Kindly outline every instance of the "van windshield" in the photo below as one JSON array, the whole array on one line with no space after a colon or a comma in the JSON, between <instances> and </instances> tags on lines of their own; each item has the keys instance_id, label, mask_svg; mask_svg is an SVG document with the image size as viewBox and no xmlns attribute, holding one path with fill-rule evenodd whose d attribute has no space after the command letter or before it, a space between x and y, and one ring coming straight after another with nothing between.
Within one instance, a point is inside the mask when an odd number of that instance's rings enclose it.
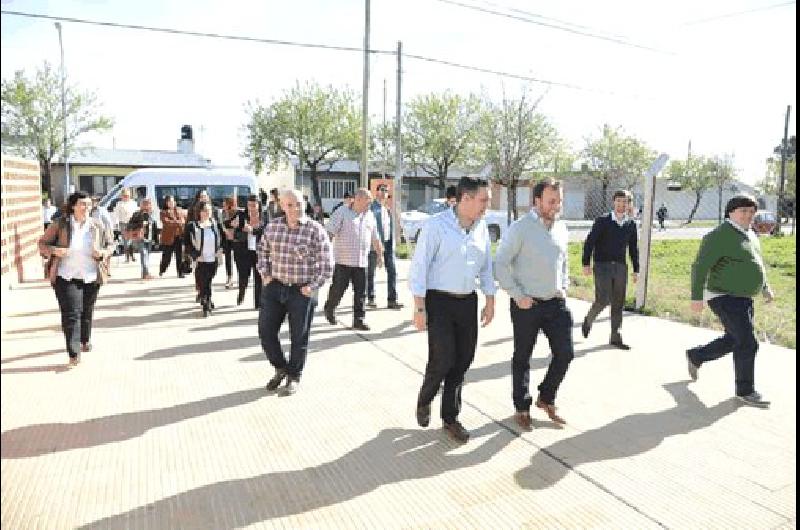
<instances>
[{"instance_id":1,"label":"van windshield","mask_svg":"<svg viewBox=\"0 0 800 530\"><path fill-rule=\"evenodd\" d=\"M99 205L108 209L110 204L113 199L117 198L119 193L122 188L122 183L120 182L113 187L104 197L100 200Z\"/></svg>"}]
</instances>

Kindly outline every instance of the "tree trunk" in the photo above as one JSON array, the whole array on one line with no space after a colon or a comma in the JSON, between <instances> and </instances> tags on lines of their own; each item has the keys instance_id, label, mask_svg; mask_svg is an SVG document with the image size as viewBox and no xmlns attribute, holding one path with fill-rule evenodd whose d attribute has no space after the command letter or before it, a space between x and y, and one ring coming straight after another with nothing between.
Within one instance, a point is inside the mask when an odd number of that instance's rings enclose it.
<instances>
[{"instance_id":1,"label":"tree trunk","mask_svg":"<svg viewBox=\"0 0 800 530\"><path fill-rule=\"evenodd\" d=\"M46 197L52 199L53 196L51 188L51 164L49 159L47 160L41 158L39 159L42 193L44 199L46 193Z\"/></svg>"},{"instance_id":2,"label":"tree trunk","mask_svg":"<svg viewBox=\"0 0 800 530\"><path fill-rule=\"evenodd\" d=\"M722 196L723 190L722 186L718 186L718 224L722 224Z\"/></svg>"},{"instance_id":3,"label":"tree trunk","mask_svg":"<svg viewBox=\"0 0 800 530\"><path fill-rule=\"evenodd\" d=\"M512 185L512 180L511 182L510 178L506 186L507 194L507 217L509 226L514 218L513 215L513 201L512 196L515 192Z\"/></svg>"},{"instance_id":4,"label":"tree trunk","mask_svg":"<svg viewBox=\"0 0 800 530\"><path fill-rule=\"evenodd\" d=\"M690 213L688 218L684 224L687 225L691 223L696 212L699 206L699 204L703 194L702 190L696 192L696 200L694 205Z\"/></svg>"},{"instance_id":5,"label":"tree trunk","mask_svg":"<svg viewBox=\"0 0 800 530\"><path fill-rule=\"evenodd\" d=\"M315 204L322 206L321 197L320 191L319 180L317 173L317 164L309 165L311 176L312 193Z\"/></svg>"},{"instance_id":6,"label":"tree trunk","mask_svg":"<svg viewBox=\"0 0 800 530\"><path fill-rule=\"evenodd\" d=\"M513 220L517 220L518 215L517 208L517 197L518 181L516 177L513 177L510 182L511 182L509 197L509 205L513 216ZM510 225L510 219L509 222Z\"/></svg>"}]
</instances>

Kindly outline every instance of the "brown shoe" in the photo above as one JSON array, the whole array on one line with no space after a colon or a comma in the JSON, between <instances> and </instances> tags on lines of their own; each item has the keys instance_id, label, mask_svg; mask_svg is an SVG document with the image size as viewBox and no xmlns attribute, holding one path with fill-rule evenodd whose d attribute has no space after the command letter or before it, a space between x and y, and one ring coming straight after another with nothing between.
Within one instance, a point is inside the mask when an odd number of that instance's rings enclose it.
<instances>
[{"instance_id":1,"label":"brown shoe","mask_svg":"<svg viewBox=\"0 0 800 530\"><path fill-rule=\"evenodd\" d=\"M556 407L552 404L546 403L540 398L536 400L535 406L545 411L550 419L554 422L560 424L566 424L566 421L556 414Z\"/></svg>"},{"instance_id":2,"label":"brown shoe","mask_svg":"<svg viewBox=\"0 0 800 530\"><path fill-rule=\"evenodd\" d=\"M526 431L532 431L532 422L529 411L520 411L515 414L515 420L519 427Z\"/></svg>"},{"instance_id":3,"label":"brown shoe","mask_svg":"<svg viewBox=\"0 0 800 530\"><path fill-rule=\"evenodd\" d=\"M77 356L73 357L69 357L69 366L71 367L76 366L79 364L80 360L80 356Z\"/></svg>"},{"instance_id":4,"label":"brown shoe","mask_svg":"<svg viewBox=\"0 0 800 530\"><path fill-rule=\"evenodd\" d=\"M92 349L92 345L90 342L86 342L81 344L81 352L90 352Z\"/></svg>"},{"instance_id":5,"label":"brown shoe","mask_svg":"<svg viewBox=\"0 0 800 530\"><path fill-rule=\"evenodd\" d=\"M456 421L452 423L444 423L443 428L452 439L460 443L466 443L469 439L469 433L463 426L460 422Z\"/></svg>"}]
</instances>

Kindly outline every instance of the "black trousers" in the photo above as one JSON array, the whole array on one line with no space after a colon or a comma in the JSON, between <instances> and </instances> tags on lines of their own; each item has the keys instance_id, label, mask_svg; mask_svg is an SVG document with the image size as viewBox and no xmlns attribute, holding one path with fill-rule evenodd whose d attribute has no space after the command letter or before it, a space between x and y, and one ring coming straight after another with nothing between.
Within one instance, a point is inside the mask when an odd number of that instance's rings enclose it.
<instances>
[{"instance_id":1,"label":"black trousers","mask_svg":"<svg viewBox=\"0 0 800 530\"><path fill-rule=\"evenodd\" d=\"M262 347L269 361L276 370L285 370L290 378L299 381L306 361L311 326L317 302L316 298L303 296L300 287L296 285L290 286L273 279L263 290L259 313L258 332ZM279 337L280 328L288 315L291 345L289 360L286 359Z\"/></svg>"},{"instance_id":2,"label":"black trousers","mask_svg":"<svg viewBox=\"0 0 800 530\"><path fill-rule=\"evenodd\" d=\"M572 337L573 319L564 299L555 298L550 300L536 303L527 310L520 309L512 298L510 302L514 341L514 351L512 361L512 395L515 409L521 412L530 410L532 400L529 390L530 360L540 329L549 340L552 356L545 378L538 387L540 399L546 403L553 404L559 387L565 376L569 365L574 356L574 347Z\"/></svg>"},{"instance_id":3,"label":"black trousers","mask_svg":"<svg viewBox=\"0 0 800 530\"><path fill-rule=\"evenodd\" d=\"M183 259L183 243L181 238L176 237L172 245L161 245L162 252L159 270L160 275L163 275L169 267L172 259L172 254L175 254L176 271L178 276L182 276Z\"/></svg>"},{"instance_id":4,"label":"black trousers","mask_svg":"<svg viewBox=\"0 0 800 530\"><path fill-rule=\"evenodd\" d=\"M461 406L461 391L465 374L474 359L478 333L478 301L475 292L465 298L456 298L446 294L428 290L426 294L426 302L428 333L428 360L422 385L419 392L417 406L430 405L444 381L444 386L441 402L441 418L446 423L456 422Z\"/></svg>"},{"instance_id":5,"label":"black trousers","mask_svg":"<svg viewBox=\"0 0 800 530\"><path fill-rule=\"evenodd\" d=\"M227 278L232 278L233 257L234 247L232 242L228 238L223 237L222 246L224 254L225 268Z\"/></svg>"},{"instance_id":6,"label":"black trousers","mask_svg":"<svg viewBox=\"0 0 800 530\"><path fill-rule=\"evenodd\" d=\"M195 274L196 282L199 287L200 301L202 307L206 309L210 308L212 290L211 285L213 279L217 271L217 261L210 262L196 261Z\"/></svg>"},{"instance_id":7,"label":"black trousers","mask_svg":"<svg viewBox=\"0 0 800 530\"><path fill-rule=\"evenodd\" d=\"M54 288L59 305L61 316L62 330L64 334L68 353L70 358L75 358L79 355L81 344L89 343L91 336L93 312L100 286L95 282L85 283L81 280L72 280L68 281L58 276Z\"/></svg>"},{"instance_id":8,"label":"black trousers","mask_svg":"<svg viewBox=\"0 0 800 530\"><path fill-rule=\"evenodd\" d=\"M627 283L627 264L623 262L594 262L595 299L585 318L586 322L591 325L602 310L610 304L611 338L618 338L618 332L622 325L623 309L626 295Z\"/></svg>"},{"instance_id":9,"label":"black trousers","mask_svg":"<svg viewBox=\"0 0 800 530\"><path fill-rule=\"evenodd\" d=\"M254 284L254 307L259 309L261 301L261 294L263 283L259 272L256 267L257 263L257 255L256 251L249 250L246 246L234 244L234 257L237 268L238 276L238 288L240 296L245 292L248 286L250 276L252 275Z\"/></svg>"},{"instance_id":10,"label":"black trousers","mask_svg":"<svg viewBox=\"0 0 800 530\"><path fill-rule=\"evenodd\" d=\"M332 281L327 300L324 307L326 311L333 311L339 304L349 284L353 283L354 299L353 303L354 311L353 315L354 323L364 321L365 315L366 267L353 267L339 264L335 264Z\"/></svg>"}]
</instances>

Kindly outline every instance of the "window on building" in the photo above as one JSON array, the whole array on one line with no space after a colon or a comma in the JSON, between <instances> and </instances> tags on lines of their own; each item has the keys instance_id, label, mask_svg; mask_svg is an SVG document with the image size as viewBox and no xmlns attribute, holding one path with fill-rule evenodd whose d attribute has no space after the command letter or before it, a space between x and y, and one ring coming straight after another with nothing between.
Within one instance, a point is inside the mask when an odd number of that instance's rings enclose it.
<instances>
[{"instance_id":1,"label":"window on building","mask_svg":"<svg viewBox=\"0 0 800 530\"><path fill-rule=\"evenodd\" d=\"M119 182L123 179L123 176L97 175L79 175L79 189L93 195L98 194L104 196Z\"/></svg>"}]
</instances>

